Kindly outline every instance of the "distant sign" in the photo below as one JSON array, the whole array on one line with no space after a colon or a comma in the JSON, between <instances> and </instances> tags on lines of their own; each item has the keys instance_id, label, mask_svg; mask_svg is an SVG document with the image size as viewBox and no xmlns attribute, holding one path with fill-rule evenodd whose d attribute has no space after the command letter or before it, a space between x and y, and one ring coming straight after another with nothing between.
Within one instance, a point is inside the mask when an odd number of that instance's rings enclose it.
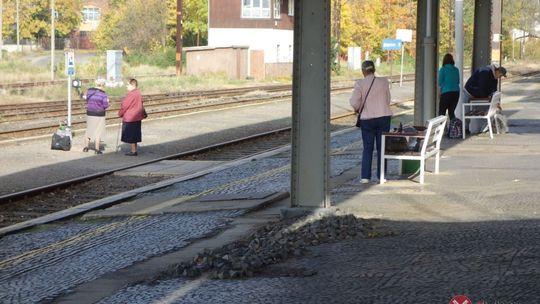
<instances>
[{"instance_id":1,"label":"distant sign","mask_svg":"<svg viewBox=\"0 0 540 304\"><path fill-rule=\"evenodd\" d=\"M402 41L403 42L412 42L413 31L408 29L397 29L396 32L396 39L398 39Z\"/></svg>"},{"instance_id":2,"label":"distant sign","mask_svg":"<svg viewBox=\"0 0 540 304\"><path fill-rule=\"evenodd\" d=\"M74 51L72 50L69 50L65 51L65 63L66 75L69 76L73 76L75 73L75 68Z\"/></svg>"},{"instance_id":3,"label":"distant sign","mask_svg":"<svg viewBox=\"0 0 540 304\"><path fill-rule=\"evenodd\" d=\"M395 50L399 50L401 49L402 41L398 39L384 39L383 41L382 48L383 50L388 51Z\"/></svg>"}]
</instances>

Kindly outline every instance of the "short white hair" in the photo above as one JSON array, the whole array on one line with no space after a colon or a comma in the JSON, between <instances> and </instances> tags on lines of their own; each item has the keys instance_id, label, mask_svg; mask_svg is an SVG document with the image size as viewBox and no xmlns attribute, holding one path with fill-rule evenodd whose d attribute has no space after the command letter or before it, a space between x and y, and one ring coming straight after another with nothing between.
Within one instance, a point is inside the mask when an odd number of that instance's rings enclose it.
<instances>
[{"instance_id":1,"label":"short white hair","mask_svg":"<svg viewBox=\"0 0 540 304\"><path fill-rule=\"evenodd\" d=\"M99 87L103 87L106 83L106 80L102 78L97 78L95 81L95 85Z\"/></svg>"}]
</instances>

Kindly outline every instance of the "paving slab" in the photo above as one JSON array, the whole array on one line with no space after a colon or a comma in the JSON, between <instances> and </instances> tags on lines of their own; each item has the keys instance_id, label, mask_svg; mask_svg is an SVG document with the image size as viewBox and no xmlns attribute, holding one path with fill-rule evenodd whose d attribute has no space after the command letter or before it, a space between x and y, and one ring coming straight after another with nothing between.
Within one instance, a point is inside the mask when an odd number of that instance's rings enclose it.
<instances>
[{"instance_id":1,"label":"paving slab","mask_svg":"<svg viewBox=\"0 0 540 304\"><path fill-rule=\"evenodd\" d=\"M102 210L98 210L88 213L83 216L84 219L142 215L152 215L172 213L206 212L224 210L243 210L247 212L259 209L276 201L286 198L289 194L286 192L278 192L268 193L259 193L235 195L213 195L208 197L194 198L190 196L180 197L171 200L165 196L156 195L150 196L143 196L128 202L118 204Z\"/></svg>"}]
</instances>

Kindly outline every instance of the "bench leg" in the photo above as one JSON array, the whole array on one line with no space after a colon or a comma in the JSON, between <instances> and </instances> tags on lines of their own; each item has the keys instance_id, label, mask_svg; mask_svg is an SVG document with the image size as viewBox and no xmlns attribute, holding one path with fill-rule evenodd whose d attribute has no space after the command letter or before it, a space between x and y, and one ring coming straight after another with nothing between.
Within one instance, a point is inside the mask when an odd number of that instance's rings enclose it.
<instances>
[{"instance_id":1,"label":"bench leg","mask_svg":"<svg viewBox=\"0 0 540 304\"><path fill-rule=\"evenodd\" d=\"M435 156L435 169L434 173L437 174L439 173L439 166L440 152L437 152Z\"/></svg>"},{"instance_id":2,"label":"bench leg","mask_svg":"<svg viewBox=\"0 0 540 304\"><path fill-rule=\"evenodd\" d=\"M492 138L493 140L493 133L491 121L491 118L488 117L487 120L488 128L491 140Z\"/></svg>"},{"instance_id":3,"label":"bench leg","mask_svg":"<svg viewBox=\"0 0 540 304\"><path fill-rule=\"evenodd\" d=\"M465 118L463 118L462 121L462 138L465 139L466 137L465 122Z\"/></svg>"},{"instance_id":4,"label":"bench leg","mask_svg":"<svg viewBox=\"0 0 540 304\"><path fill-rule=\"evenodd\" d=\"M420 160L420 169L419 167L420 173L420 184L423 184L424 182L425 165L425 159L421 159L423 160Z\"/></svg>"},{"instance_id":5,"label":"bench leg","mask_svg":"<svg viewBox=\"0 0 540 304\"><path fill-rule=\"evenodd\" d=\"M379 184L383 184L385 180L384 178L385 172L385 160L384 155L382 155L381 160L380 174L379 179Z\"/></svg>"},{"instance_id":6,"label":"bench leg","mask_svg":"<svg viewBox=\"0 0 540 304\"><path fill-rule=\"evenodd\" d=\"M500 134L500 129L499 122L495 117L494 115L493 119L495 126L495 128L496 134Z\"/></svg>"}]
</instances>

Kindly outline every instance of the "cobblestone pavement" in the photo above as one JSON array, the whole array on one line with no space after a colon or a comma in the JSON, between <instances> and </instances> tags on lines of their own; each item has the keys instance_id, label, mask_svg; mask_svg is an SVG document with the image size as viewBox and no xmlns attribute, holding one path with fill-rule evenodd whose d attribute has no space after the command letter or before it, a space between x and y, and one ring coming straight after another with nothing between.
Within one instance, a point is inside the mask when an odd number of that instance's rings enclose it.
<instances>
[{"instance_id":1,"label":"cobblestone pavement","mask_svg":"<svg viewBox=\"0 0 540 304\"><path fill-rule=\"evenodd\" d=\"M234 216L237 211L200 214L181 214L147 217L132 217L99 222L65 223L41 231L9 235L0 239L1 256L0 267L0 303L33 303L53 298L60 293L81 283L95 279L106 273L125 267L151 256L157 255L186 246L192 239L204 237L225 226L227 222L224 218Z\"/></svg>"},{"instance_id":2,"label":"cobblestone pavement","mask_svg":"<svg viewBox=\"0 0 540 304\"><path fill-rule=\"evenodd\" d=\"M166 281L153 286L143 285L131 287L99 303L104 304L129 303L311 303L448 303L452 297L458 294L466 295L475 303L538 303L540 296L540 221L507 221L509 222L452 223L387 222L383 224L399 232L398 236L372 239L357 239L312 247L308 256L293 259L281 264L271 267L258 277L245 280L188 280L182 279ZM294 277L295 273L316 274L306 277ZM479 242L483 244L479 247L474 244Z\"/></svg>"}]
</instances>

